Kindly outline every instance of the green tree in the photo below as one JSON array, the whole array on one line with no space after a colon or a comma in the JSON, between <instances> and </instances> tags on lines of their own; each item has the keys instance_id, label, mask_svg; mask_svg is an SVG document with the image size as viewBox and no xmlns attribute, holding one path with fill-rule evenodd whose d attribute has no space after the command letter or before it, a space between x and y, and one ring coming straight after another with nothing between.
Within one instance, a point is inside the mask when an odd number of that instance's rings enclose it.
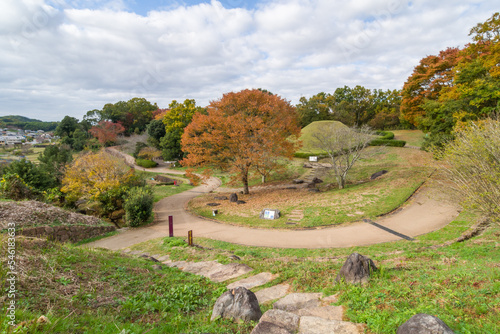
<instances>
[{"instance_id":1,"label":"green tree","mask_svg":"<svg viewBox=\"0 0 500 334\"><path fill-rule=\"evenodd\" d=\"M165 125L164 125L162 120L152 120L147 127L147 132L149 136L148 139L148 143L149 143L154 147L158 149L161 149L160 144L161 139L165 136L166 132L165 129Z\"/></svg>"},{"instance_id":2,"label":"green tree","mask_svg":"<svg viewBox=\"0 0 500 334\"><path fill-rule=\"evenodd\" d=\"M315 121L330 120L332 117L331 111L333 99L332 95L322 92L315 95L308 99L304 97L301 97L298 104L296 106L297 113L299 117L300 126L304 127Z\"/></svg>"},{"instance_id":3,"label":"green tree","mask_svg":"<svg viewBox=\"0 0 500 334\"><path fill-rule=\"evenodd\" d=\"M64 167L72 161L72 151L70 147L65 145L50 145L45 148L43 152L41 152L38 158L40 162L40 167L46 171L47 175L54 179L54 184L60 187L64 172Z\"/></svg>"},{"instance_id":4,"label":"green tree","mask_svg":"<svg viewBox=\"0 0 500 334\"><path fill-rule=\"evenodd\" d=\"M128 114L127 117L127 126L130 122L128 117L132 116L132 121L128 129L129 133L135 132L139 132L141 133L145 131L148 124L153 118L153 112L157 110L158 106L149 102L144 98L137 98L137 97L127 101Z\"/></svg>"},{"instance_id":5,"label":"green tree","mask_svg":"<svg viewBox=\"0 0 500 334\"><path fill-rule=\"evenodd\" d=\"M74 131L79 127L79 123L78 119L75 118L70 116L65 116L61 122L60 122L55 131L55 135L61 137L61 138L68 137L72 138Z\"/></svg>"},{"instance_id":6,"label":"green tree","mask_svg":"<svg viewBox=\"0 0 500 334\"><path fill-rule=\"evenodd\" d=\"M373 97L370 89L358 85L353 88L346 86L336 89L333 95L333 105L332 107L333 115L332 119L343 123L350 126L360 126L367 123L374 115L374 112L372 99Z\"/></svg>"},{"instance_id":7,"label":"green tree","mask_svg":"<svg viewBox=\"0 0 500 334\"><path fill-rule=\"evenodd\" d=\"M74 151L80 151L84 149L86 142L89 137L87 132L83 128L82 124L79 123L78 119L69 116L65 116L58 126L55 131L55 135L60 136L61 138L61 143L70 146Z\"/></svg>"},{"instance_id":8,"label":"green tree","mask_svg":"<svg viewBox=\"0 0 500 334\"><path fill-rule=\"evenodd\" d=\"M146 127L153 118L153 112L157 110L158 106L149 102L144 98L135 97L127 101L121 101L114 103L108 103L103 106L102 110L95 109L87 112L83 119L91 126L95 126L99 123L105 121L121 124L125 129L125 133L130 134L137 132L141 133L146 130Z\"/></svg>"},{"instance_id":9,"label":"green tree","mask_svg":"<svg viewBox=\"0 0 500 334\"><path fill-rule=\"evenodd\" d=\"M40 192L57 186L56 180L54 176L50 175L49 172L39 165L37 165L25 159L20 160L11 162L7 167L3 169L3 174L17 174L22 181L27 185L35 190L35 191Z\"/></svg>"},{"instance_id":10,"label":"green tree","mask_svg":"<svg viewBox=\"0 0 500 334\"><path fill-rule=\"evenodd\" d=\"M400 127L400 116L401 94L401 90L389 90L385 91L378 89L374 89L372 93L372 108L375 115L368 121L368 125L372 128L382 130L387 129L394 129Z\"/></svg>"},{"instance_id":11,"label":"green tree","mask_svg":"<svg viewBox=\"0 0 500 334\"><path fill-rule=\"evenodd\" d=\"M197 107L194 99L186 99L183 103L179 103L175 100L170 103L169 108L170 109L165 115L162 121L165 127L165 135L160 140L160 146L164 160L179 160L183 158L184 154L181 148L181 138L184 132L184 130L191 122L195 114L205 112L205 109L201 107Z\"/></svg>"}]
</instances>

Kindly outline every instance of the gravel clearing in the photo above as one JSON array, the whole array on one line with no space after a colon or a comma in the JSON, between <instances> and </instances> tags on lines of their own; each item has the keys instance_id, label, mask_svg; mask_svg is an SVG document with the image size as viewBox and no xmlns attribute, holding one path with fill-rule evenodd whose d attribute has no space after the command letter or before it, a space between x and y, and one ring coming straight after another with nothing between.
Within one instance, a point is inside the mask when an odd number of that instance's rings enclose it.
<instances>
[{"instance_id":1,"label":"gravel clearing","mask_svg":"<svg viewBox=\"0 0 500 334\"><path fill-rule=\"evenodd\" d=\"M15 223L17 228L21 228L44 225L81 225L96 226L105 224L99 218L85 215L64 210L60 208L37 201L22 201L18 202L0 202L0 228L2 229L6 228L8 223Z\"/></svg>"}]
</instances>

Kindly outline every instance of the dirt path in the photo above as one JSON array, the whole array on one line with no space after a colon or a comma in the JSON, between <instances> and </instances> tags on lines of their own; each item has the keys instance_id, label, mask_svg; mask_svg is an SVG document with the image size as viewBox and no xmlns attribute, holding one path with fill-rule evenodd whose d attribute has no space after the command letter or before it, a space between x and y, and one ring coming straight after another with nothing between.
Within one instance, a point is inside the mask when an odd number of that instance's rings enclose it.
<instances>
[{"instance_id":1,"label":"dirt path","mask_svg":"<svg viewBox=\"0 0 500 334\"><path fill-rule=\"evenodd\" d=\"M168 236L168 216L173 216L175 236L186 237L189 230L193 231L194 238L199 237L209 238L243 245L285 248L337 248L368 245L410 238L437 230L445 226L458 215L459 209L456 205L442 201L433 196L435 190L427 186L419 190L403 208L394 213L376 220L374 225L372 221L355 223L345 226L318 229L286 231L241 227L218 223L196 217L186 212L184 208L186 203L193 198L216 189L220 184L219 179L211 178L206 184L193 189L161 200L156 204L154 209L157 223L147 227L128 229L114 236L88 244L91 247L101 247L115 250L125 248L137 243L156 238ZM151 171L183 174L182 172L170 170L163 168L156 168Z\"/></svg>"}]
</instances>

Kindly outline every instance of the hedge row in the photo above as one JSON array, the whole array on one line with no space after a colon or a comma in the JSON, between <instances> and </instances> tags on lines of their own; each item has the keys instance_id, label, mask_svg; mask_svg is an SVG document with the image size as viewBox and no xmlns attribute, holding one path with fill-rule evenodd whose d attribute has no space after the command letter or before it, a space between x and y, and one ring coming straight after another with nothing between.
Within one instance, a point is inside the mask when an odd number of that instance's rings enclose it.
<instances>
[{"instance_id":1,"label":"hedge row","mask_svg":"<svg viewBox=\"0 0 500 334\"><path fill-rule=\"evenodd\" d=\"M370 142L370 146L384 146L399 147L403 147L406 145L406 141L401 140L397 140L379 139L375 139Z\"/></svg>"},{"instance_id":2,"label":"hedge row","mask_svg":"<svg viewBox=\"0 0 500 334\"><path fill-rule=\"evenodd\" d=\"M390 140L394 139L394 133L389 131L376 131L376 135L382 136L381 137L377 139L385 140Z\"/></svg>"},{"instance_id":3,"label":"hedge row","mask_svg":"<svg viewBox=\"0 0 500 334\"><path fill-rule=\"evenodd\" d=\"M299 158L307 159L311 156L317 156L318 158L319 159L327 157L327 155L314 153L306 152L296 152L294 155L294 157Z\"/></svg>"},{"instance_id":4,"label":"hedge row","mask_svg":"<svg viewBox=\"0 0 500 334\"><path fill-rule=\"evenodd\" d=\"M152 168L157 166L159 164L155 162L150 160L144 159L138 159L140 158L136 159L136 164L142 167L147 168Z\"/></svg>"}]
</instances>

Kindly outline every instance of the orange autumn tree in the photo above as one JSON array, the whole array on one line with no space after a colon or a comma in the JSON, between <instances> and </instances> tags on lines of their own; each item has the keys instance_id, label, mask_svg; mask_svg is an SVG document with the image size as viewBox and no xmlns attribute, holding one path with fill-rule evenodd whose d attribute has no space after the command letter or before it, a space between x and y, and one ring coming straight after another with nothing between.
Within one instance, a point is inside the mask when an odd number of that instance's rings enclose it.
<instances>
[{"instance_id":1,"label":"orange autumn tree","mask_svg":"<svg viewBox=\"0 0 500 334\"><path fill-rule=\"evenodd\" d=\"M266 174L270 168L274 168L276 157L283 157L291 159L299 144L297 139L300 134L297 115L294 107L287 101L280 97L258 89L246 90L224 94L220 100L212 101L207 109L207 114L195 114L191 123L186 127L181 140L182 150L188 155L181 162L184 166L199 167L206 166L228 171L243 183L245 195L249 193L248 183L250 172L254 171Z\"/></svg>"},{"instance_id":2,"label":"orange autumn tree","mask_svg":"<svg viewBox=\"0 0 500 334\"><path fill-rule=\"evenodd\" d=\"M401 105L401 113L404 119L415 126L419 126L425 114L423 107L423 103L427 100L437 100L443 88L452 86L454 73L453 69L458 63L460 50L457 48L449 48L436 55L431 55L422 59L404 85L401 94L402 98Z\"/></svg>"}]
</instances>

